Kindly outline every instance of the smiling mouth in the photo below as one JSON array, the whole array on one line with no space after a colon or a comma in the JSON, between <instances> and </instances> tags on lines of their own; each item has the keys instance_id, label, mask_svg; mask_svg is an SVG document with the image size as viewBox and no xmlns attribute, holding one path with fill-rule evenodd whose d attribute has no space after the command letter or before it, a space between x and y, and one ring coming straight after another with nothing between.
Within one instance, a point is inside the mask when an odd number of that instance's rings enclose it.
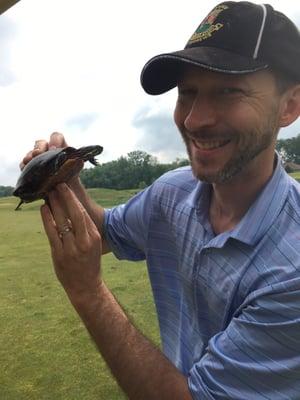
<instances>
[{"instance_id":1,"label":"smiling mouth","mask_svg":"<svg viewBox=\"0 0 300 400\"><path fill-rule=\"evenodd\" d=\"M191 138L192 141L196 148L197 148L200 150L214 150L223 147L229 143L230 141L231 140L206 141L202 141L194 139Z\"/></svg>"}]
</instances>

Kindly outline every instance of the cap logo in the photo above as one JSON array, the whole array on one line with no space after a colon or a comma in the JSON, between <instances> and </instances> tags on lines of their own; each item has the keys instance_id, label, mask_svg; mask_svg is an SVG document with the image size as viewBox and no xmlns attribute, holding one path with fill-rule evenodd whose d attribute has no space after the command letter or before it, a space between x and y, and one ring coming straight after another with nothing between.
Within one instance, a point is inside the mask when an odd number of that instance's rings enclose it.
<instances>
[{"instance_id":1,"label":"cap logo","mask_svg":"<svg viewBox=\"0 0 300 400\"><path fill-rule=\"evenodd\" d=\"M223 24L221 23L214 24L215 21L220 13L225 10L229 8L228 6L224 5L219 5L211 11L211 13L205 18L192 36L188 42L188 45L192 44L196 42L200 42L210 37L217 31L223 27Z\"/></svg>"}]
</instances>

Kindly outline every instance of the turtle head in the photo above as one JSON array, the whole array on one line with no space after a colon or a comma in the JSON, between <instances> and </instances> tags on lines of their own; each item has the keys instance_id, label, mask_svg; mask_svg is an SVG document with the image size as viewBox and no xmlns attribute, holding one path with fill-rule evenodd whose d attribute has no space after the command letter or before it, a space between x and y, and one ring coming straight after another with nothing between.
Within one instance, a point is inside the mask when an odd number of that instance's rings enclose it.
<instances>
[{"instance_id":1,"label":"turtle head","mask_svg":"<svg viewBox=\"0 0 300 400\"><path fill-rule=\"evenodd\" d=\"M13 196L18 197L20 198L20 202L17 206L15 210L18 210L22 204L36 200L36 196L33 191L28 191L28 188L26 188L23 186L19 186L12 192Z\"/></svg>"},{"instance_id":2,"label":"turtle head","mask_svg":"<svg viewBox=\"0 0 300 400\"><path fill-rule=\"evenodd\" d=\"M13 191L12 195L18 197L21 199L25 202L27 202L31 201L35 199L35 197L32 192L33 191L28 191L28 188L26 188L23 186L19 186Z\"/></svg>"},{"instance_id":3,"label":"turtle head","mask_svg":"<svg viewBox=\"0 0 300 400\"><path fill-rule=\"evenodd\" d=\"M78 158L84 161L88 161L95 165L98 165L97 160L96 162L95 156L96 156L102 153L103 149L103 147L99 145L93 145L89 146L86 146L78 148L80 149L68 148L64 149L69 158Z\"/></svg>"}]
</instances>

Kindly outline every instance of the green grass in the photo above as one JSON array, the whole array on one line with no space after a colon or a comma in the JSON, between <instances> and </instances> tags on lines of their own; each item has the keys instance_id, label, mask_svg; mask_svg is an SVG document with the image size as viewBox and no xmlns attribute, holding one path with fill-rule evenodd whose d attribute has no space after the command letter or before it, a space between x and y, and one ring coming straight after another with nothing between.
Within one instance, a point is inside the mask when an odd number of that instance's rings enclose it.
<instances>
[{"instance_id":1,"label":"green grass","mask_svg":"<svg viewBox=\"0 0 300 400\"><path fill-rule=\"evenodd\" d=\"M21 212L14 211L18 199L3 197L0 201L0 292L1 296L0 319L1 323L0 340L0 360L1 364L0 383L0 400L83 400L105 399L110 400L125 399L91 340L79 318L68 301L63 290L57 280L53 271L47 239L42 227L38 210L41 202L24 205ZM159 346L159 339L156 316L147 275L145 263L120 262L111 255L105 255L103 259L103 275L107 284L133 320L136 326L155 343ZM96 200L103 199L103 205L108 206L127 200L135 191L124 191L92 190L91 194Z\"/></svg>"},{"instance_id":2,"label":"green grass","mask_svg":"<svg viewBox=\"0 0 300 400\"><path fill-rule=\"evenodd\" d=\"M288 174L293 177L295 179L299 181L300 179L300 172L295 172Z\"/></svg>"}]
</instances>

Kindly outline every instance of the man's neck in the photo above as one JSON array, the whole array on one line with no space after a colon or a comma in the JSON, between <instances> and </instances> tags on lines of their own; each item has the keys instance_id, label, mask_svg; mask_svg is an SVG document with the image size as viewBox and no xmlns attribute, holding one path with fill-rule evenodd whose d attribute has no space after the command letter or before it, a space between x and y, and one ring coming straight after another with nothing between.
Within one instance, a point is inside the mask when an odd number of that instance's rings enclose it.
<instances>
[{"instance_id":1,"label":"man's neck","mask_svg":"<svg viewBox=\"0 0 300 400\"><path fill-rule=\"evenodd\" d=\"M213 184L209 213L210 221L213 230L216 235L226 231L232 230L241 220L271 177L273 173L275 165L273 156L266 164L266 159L260 158L255 159L243 173L237 176L229 182L222 184Z\"/></svg>"}]
</instances>

